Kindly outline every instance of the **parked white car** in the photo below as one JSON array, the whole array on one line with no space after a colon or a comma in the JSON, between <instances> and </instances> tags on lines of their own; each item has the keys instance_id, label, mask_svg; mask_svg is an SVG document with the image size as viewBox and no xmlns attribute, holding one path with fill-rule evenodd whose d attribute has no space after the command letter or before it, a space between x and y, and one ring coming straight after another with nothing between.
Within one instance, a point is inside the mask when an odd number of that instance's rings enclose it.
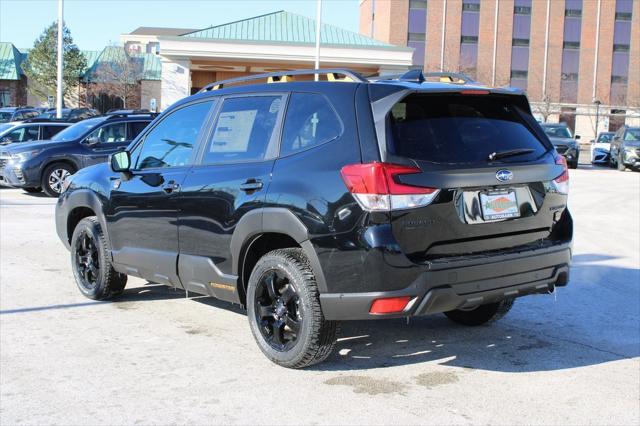
<instances>
[{"instance_id":1,"label":"parked white car","mask_svg":"<svg viewBox=\"0 0 640 426\"><path fill-rule=\"evenodd\" d=\"M610 143L614 136L614 132L602 132L598 135L597 139L592 141L591 148L591 164L608 164L609 159Z\"/></svg>"}]
</instances>

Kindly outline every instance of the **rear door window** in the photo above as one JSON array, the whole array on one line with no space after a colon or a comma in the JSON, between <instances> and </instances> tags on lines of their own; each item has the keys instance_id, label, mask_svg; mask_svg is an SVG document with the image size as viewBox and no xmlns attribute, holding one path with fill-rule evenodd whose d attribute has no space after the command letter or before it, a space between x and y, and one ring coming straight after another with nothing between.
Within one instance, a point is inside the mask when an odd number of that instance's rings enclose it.
<instances>
[{"instance_id":1,"label":"rear door window","mask_svg":"<svg viewBox=\"0 0 640 426\"><path fill-rule=\"evenodd\" d=\"M128 140L132 140L136 138L147 126L150 122L130 122L128 123L129 129L128 136Z\"/></svg>"},{"instance_id":2,"label":"rear door window","mask_svg":"<svg viewBox=\"0 0 640 426\"><path fill-rule=\"evenodd\" d=\"M63 126L43 126L42 129L43 136L42 137L43 140L47 140L49 139L59 132L66 128Z\"/></svg>"},{"instance_id":3,"label":"rear door window","mask_svg":"<svg viewBox=\"0 0 640 426\"><path fill-rule=\"evenodd\" d=\"M396 104L392 109L388 118L389 135L387 136L389 152L393 155L437 163L486 163L491 153L519 149L531 149L532 153L506 158L500 161L509 162L525 161L540 157L547 151L547 147L532 131L525 119L525 113L504 96L445 94L443 95L413 95Z\"/></svg>"}]
</instances>

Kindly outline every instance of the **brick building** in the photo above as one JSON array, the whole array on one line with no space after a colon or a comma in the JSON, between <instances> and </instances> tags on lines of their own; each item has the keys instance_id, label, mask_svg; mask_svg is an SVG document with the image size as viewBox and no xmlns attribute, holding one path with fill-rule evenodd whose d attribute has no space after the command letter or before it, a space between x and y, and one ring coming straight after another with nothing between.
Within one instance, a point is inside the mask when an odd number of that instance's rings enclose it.
<instances>
[{"instance_id":1,"label":"brick building","mask_svg":"<svg viewBox=\"0 0 640 426\"><path fill-rule=\"evenodd\" d=\"M598 131L614 130L624 122L640 125L640 0L360 0L360 33L382 41L414 48L413 65L429 71L462 71L483 83L496 86L509 85L519 87L526 91L538 117L550 121L565 121L585 138L592 137L596 129L596 118Z\"/></svg>"}]
</instances>

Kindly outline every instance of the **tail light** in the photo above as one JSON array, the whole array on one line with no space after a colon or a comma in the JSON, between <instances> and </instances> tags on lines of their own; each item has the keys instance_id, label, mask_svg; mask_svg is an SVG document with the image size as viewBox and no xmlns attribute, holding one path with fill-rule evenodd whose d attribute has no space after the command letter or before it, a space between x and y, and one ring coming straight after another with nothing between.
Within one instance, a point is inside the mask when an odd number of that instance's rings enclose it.
<instances>
[{"instance_id":1,"label":"tail light","mask_svg":"<svg viewBox=\"0 0 640 426\"><path fill-rule=\"evenodd\" d=\"M397 176L420 173L420 169L416 167L377 162L347 165L341 169L342 178L348 189L354 196L363 209L370 211L387 211L426 206L432 202L438 193L439 189L404 184L399 182Z\"/></svg>"},{"instance_id":2,"label":"tail light","mask_svg":"<svg viewBox=\"0 0 640 426\"><path fill-rule=\"evenodd\" d=\"M563 172L557 177L552 181L556 191L559 193L567 195L569 191L569 177L567 161L562 155L556 154L555 163L563 166Z\"/></svg>"}]
</instances>

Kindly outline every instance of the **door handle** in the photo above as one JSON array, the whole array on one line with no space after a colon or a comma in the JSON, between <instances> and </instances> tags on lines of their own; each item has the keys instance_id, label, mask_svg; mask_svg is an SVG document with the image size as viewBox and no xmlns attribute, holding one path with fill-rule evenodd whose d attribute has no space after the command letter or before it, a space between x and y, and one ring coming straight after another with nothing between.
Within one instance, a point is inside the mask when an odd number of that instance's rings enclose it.
<instances>
[{"instance_id":1,"label":"door handle","mask_svg":"<svg viewBox=\"0 0 640 426\"><path fill-rule=\"evenodd\" d=\"M165 193L170 194L176 191L180 188L180 185L175 182L174 180L170 180L170 181L163 185L162 189Z\"/></svg>"},{"instance_id":2,"label":"door handle","mask_svg":"<svg viewBox=\"0 0 640 426\"><path fill-rule=\"evenodd\" d=\"M255 191L262 189L263 185L262 181L254 179L248 179L246 182L240 185L240 189L246 192L250 192Z\"/></svg>"}]
</instances>

